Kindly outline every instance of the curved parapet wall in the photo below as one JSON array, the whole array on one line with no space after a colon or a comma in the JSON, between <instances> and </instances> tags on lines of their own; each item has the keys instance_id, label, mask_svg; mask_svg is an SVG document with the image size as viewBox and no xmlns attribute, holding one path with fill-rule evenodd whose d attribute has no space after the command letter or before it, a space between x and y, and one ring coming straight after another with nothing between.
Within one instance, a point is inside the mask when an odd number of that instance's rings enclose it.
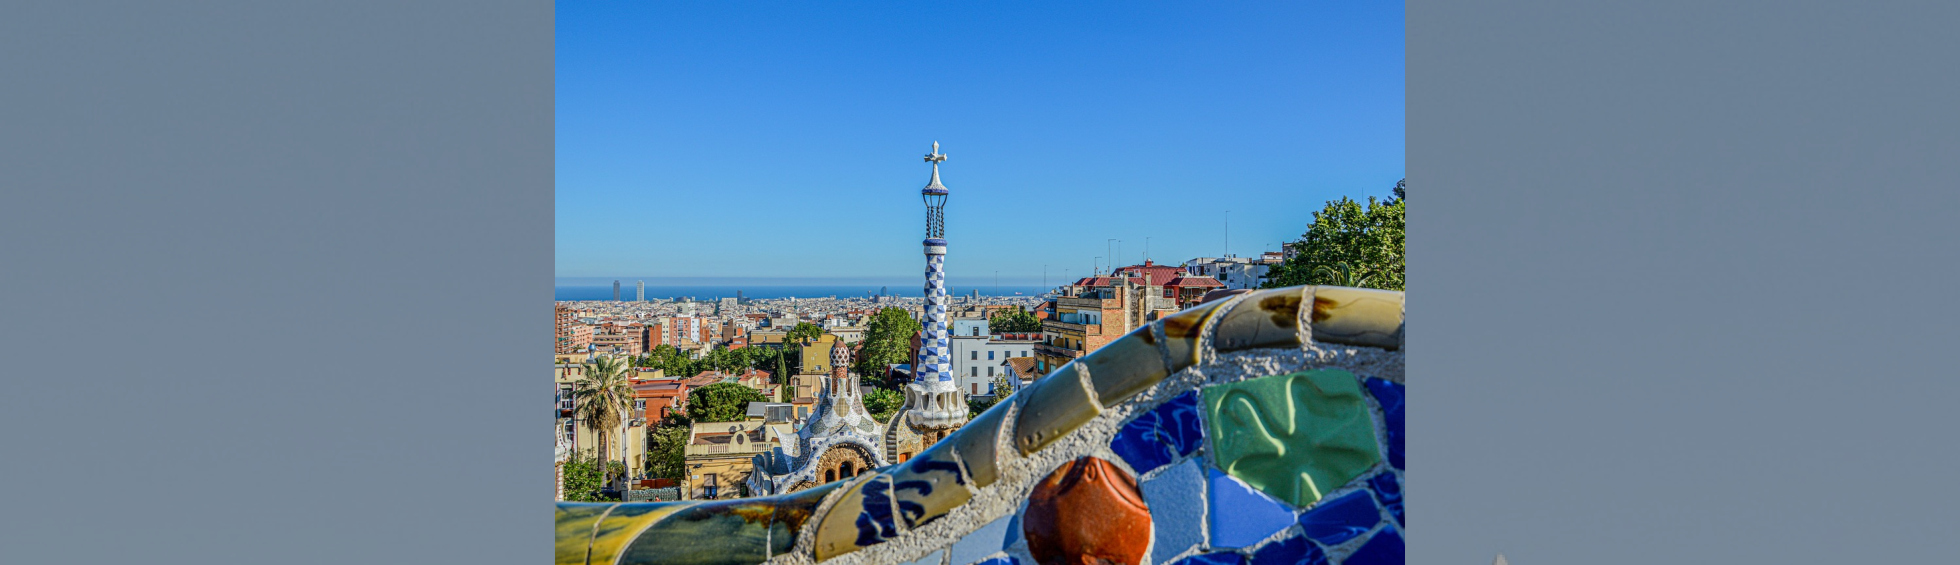
<instances>
[{"instance_id":1,"label":"curved parapet wall","mask_svg":"<svg viewBox=\"0 0 1960 565\"><path fill-rule=\"evenodd\" d=\"M1018 391L913 459L866 475L780 496L720 501L608 504L558 503L556 511L558 564L816 564L1027 565L1055 563L1402 563L1403 376L1403 293L1311 285L1253 292L1201 305L1142 327Z\"/></svg>"}]
</instances>

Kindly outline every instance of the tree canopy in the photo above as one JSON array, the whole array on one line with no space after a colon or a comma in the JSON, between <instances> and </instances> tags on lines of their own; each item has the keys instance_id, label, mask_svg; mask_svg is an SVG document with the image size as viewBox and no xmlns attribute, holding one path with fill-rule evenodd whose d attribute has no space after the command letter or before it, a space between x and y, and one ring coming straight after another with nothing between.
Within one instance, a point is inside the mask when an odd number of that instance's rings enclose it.
<instances>
[{"instance_id":1,"label":"tree canopy","mask_svg":"<svg viewBox=\"0 0 1960 565\"><path fill-rule=\"evenodd\" d=\"M806 339L816 339L824 333L822 327L808 322L799 322L786 332L784 340L787 342L795 342L800 343Z\"/></svg>"},{"instance_id":2,"label":"tree canopy","mask_svg":"<svg viewBox=\"0 0 1960 565\"><path fill-rule=\"evenodd\" d=\"M1262 286L1268 288L1310 284L1352 286L1404 291L1405 209L1404 182L1397 182L1395 197L1382 202L1371 196L1364 203L1345 197L1328 202L1322 210L1313 213L1313 220L1299 241L1287 245L1297 254L1285 262L1270 269Z\"/></svg>"},{"instance_id":3,"label":"tree canopy","mask_svg":"<svg viewBox=\"0 0 1960 565\"><path fill-rule=\"evenodd\" d=\"M1024 333L1041 331L1041 322L1031 314L1023 310L1016 309L1014 310L1005 310L997 313L989 319L989 329L996 333Z\"/></svg>"},{"instance_id":4,"label":"tree canopy","mask_svg":"<svg viewBox=\"0 0 1960 565\"><path fill-rule=\"evenodd\" d=\"M883 375L887 365L908 362L910 358L911 338L921 330L921 325L905 310L893 307L879 310L868 322L864 340L857 353L857 371L859 375ZM891 383L886 383L888 389Z\"/></svg>"},{"instance_id":5,"label":"tree canopy","mask_svg":"<svg viewBox=\"0 0 1960 565\"><path fill-rule=\"evenodd\" d=\"M681 479L685 473L684 449L688 441L689 427L685 425L661 425L648 427L647 435L650 448L646 456L645 468L651 477Z\"/></svg>"},{"instance_id":6,"label":"tree canopy","mask_svg":"<svg viewBox=\"0 0 1960 565\"><path fill-rule=\"evenodd\" d=\"M891 415L901 408L904 400L902 395L896 391L880 388L863 395L862 401L866 410L877 420L882 422L888 421Z\"/></svg>"},{"instance_id":7,"label":"tree canopy","mask_svg":"<svg viewBox=\"0 0 1960 565\"><path fill-rule=\"evenodd\" d=\"M694 389L689 392L687 415L692 422L734 422L746 419L747 405L751 402L767 402L768 400L763 394L748 386L737 383L717 383Z\"/></svg>"}]
</instances>

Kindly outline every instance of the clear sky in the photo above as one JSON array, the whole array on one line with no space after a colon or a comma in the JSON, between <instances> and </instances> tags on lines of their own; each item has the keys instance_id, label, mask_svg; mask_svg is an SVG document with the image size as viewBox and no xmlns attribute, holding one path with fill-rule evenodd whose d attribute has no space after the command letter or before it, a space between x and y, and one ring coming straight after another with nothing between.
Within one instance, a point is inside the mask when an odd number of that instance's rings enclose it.
<instances>
[{"instance_id":1,"label":"clear sky","mask_svg":"<svg viewBox=\"0 0 1960 565\"><path fill-rule=\"evenodd\" d=\"M1029 2L905 3L838 2L582 2L557 5L556 276L643 279L679 277L856 277L905 280L922 278L923 205L918 193L931 171L921 158L937 140L945 154L947 269L951 281L1039 283L1046 264L1050 283L1083 275L1121 239L1120 265L1141 261L1148 240L1150 258L1168 263L1226 252L1228 209L1230 252L1248 257L1298 238L1315 210L1337 196L1386 196L1404 173L1404 39L1402 2Z\"/></svg>"}]
</instances>

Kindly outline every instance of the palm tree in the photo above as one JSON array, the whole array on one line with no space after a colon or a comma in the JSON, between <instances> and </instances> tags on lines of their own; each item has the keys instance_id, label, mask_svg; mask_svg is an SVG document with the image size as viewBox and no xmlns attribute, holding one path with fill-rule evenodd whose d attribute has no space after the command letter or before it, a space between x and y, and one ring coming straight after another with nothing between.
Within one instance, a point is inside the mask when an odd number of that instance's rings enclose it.
<instances>
[{"instance_id":1,"label":"palm tree","mask_svg":"<svg viewBox=\"0 0 1960 565\"><path fill-rule=\"evenodd\" d=\"M1350 287L1363 287L1372 275L1367 273L1363 270L1355 270L1347 262L1339 262L1336 268L1323 265L1316 267L1313 272L1318 277L1324 277L1334 285Z\"/></svg>"},{"instance_id":2,"label":"palm tree","mask_svg":"<svg viewBox=\"0 0 1960 565\"><path fill-rule=\"evenodd\" d=\"M605 471L609 464L609 432L620 425L631 409L633 392L628 379L629 373L621 358L614 356L602 356L591 362L585 363L582 377L574 384L575 414L584 420L599 436L599 455L601 476L610 479ZM622 448L622 459L627 451Z\"/></svg>"}]
</instances>

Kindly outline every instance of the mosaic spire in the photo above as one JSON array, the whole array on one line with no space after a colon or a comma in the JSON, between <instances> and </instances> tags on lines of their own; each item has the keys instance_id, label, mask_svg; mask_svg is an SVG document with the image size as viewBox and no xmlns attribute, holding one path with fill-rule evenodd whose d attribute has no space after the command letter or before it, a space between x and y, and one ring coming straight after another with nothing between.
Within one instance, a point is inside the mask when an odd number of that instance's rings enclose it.
<instances>
[{"instance_id":1,"label":"mosaic spire","mask_svg":"<svg viewBox=\"0 0 1960 565\"><path fill-rule=\"evenodd\" d=\"M939 152L939 144L935 140L932 152L924 156L924 161L932 165L932 174L928 183L920 192L927 208L926 235L923 245L927 262L924 292L926 302L923 313L919 365L915 370L915 381L907 387L907 423L915 427L926 429L943 429L958 426L966 420L967 409L951 369L950 337L947 324L947 293L944 275L944 260L947 244L945 237L943 209L950 191L940 182L938 167L948 156Z\"/></svg>"},{"instance_id":2,"label":"mosaic spire","mask_svg":"<svg viewBox=\"0 0 1960 565\"><path fill-rule=\"evenodd\" d=\"M953 381L950 364L950 346L946 320L947 293L944 278L943 263L947 245L944 235L943 209L950 191L940 182L939 164L947 159L947 155L939 153L939 143L934 141L932 151L923 158L932 165L932 175L928 184L921 192L927 208L926 238L923 243L927 264L924 292L926 302L922 327L923 351L916 377L920 382Z\"/></svg>"}]
</instances>

